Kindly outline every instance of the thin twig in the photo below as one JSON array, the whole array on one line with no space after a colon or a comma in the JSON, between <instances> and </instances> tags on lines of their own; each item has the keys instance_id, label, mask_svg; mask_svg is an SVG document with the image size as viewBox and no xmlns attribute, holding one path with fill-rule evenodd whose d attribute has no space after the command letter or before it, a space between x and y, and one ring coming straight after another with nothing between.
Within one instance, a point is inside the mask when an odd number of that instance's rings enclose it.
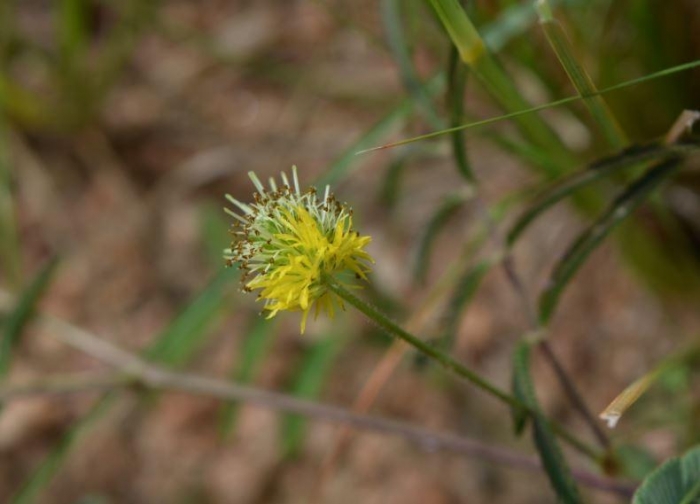
<instances>
[{"instance_id":1,"label":"thin twig","mask_svg":"<svg viewBox=\"0 0 700 504\"><path fill-rule=\"evenodd\" d=\"M490 216L486 204L477 193L476 200L478 209L482 214L492 240L499 250L503 251L504 256L501 265L505 275L519 299L532 331L542 331L533 305L522 280L516 269L512 255L501 236L497 227ZM538 343L538 347L553 370L565 393L574 407L582 417L599 443L608 451L611 446L610 440L593 414L586 404L581 394L557 357L547 339L543 337Z\"/></svg>"},{"instance_id":2,"label":"thin twig","mask_svg":"<svg viewBox=\"0 0 700 504\"><path fill-rule=\"evenodd\" d=\"M373 416L358 414L342 408L300 399L287 395L183 372L172 372L144 362L139 367L132 367L130 372L119 371L108 374L82 374L29 381L22 384L7 384L0 386L0 401L40 395L66 394L93 391L107 391L125 387L138 386L156 391L182 392L198 396L211 397L227 401L240 401L280 411L302 415L318 420L339 423L366 430L400 436L426 450L442 450L530 472L543 472L538 458L450 433L439 433L403 422ZM631 496L637 485L632 482L625 482L597 475L585 470L574 470L573 475L579 482L592 488L626 497ZM73 331L69 337L60 339L73 343L76 348L83 348L82 334L77 341L71 338L79 333Z\"/></svg>"},{"instance_id":3,"label":"thin twig","mask_svg":"<svg viewBox=\"0 0 700 504\"><path fill-rule=\"evenodd\" d=\"M48 333L62 342L116 368L116 372L108 374L82 374L43 380L34 380L18 385L0 384L0 402L29 396L111 390L121 388L139 386L153 390L181 392L229 401L239 401L320 420L339 423L361 429L397 435L428 450L443 450L531 472L541 472L542 468L537 458L450 433L439 433L406 423L352 412L342 408L299 399L283 394L200 376L195 374L169 371L152 364L88 332L49 315L37 314L36 320L48 329ZM592 488L626 497L632 496L637 483L620 481L579 469L572 472L576 480ZM0 289L0 309L11 306L12 296Z\"/></svg>"}]
</instances>

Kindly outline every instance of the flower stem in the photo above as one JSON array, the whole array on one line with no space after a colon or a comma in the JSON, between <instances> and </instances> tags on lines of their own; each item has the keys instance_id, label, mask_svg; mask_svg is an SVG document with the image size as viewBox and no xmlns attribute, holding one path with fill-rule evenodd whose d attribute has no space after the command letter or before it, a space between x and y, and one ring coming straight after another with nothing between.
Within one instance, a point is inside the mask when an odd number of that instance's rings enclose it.
<instances>
[{"instance_id":1,"label":"flower stem","mask_svg":"<svg viewBox=\"0 0 700 504\"><path fill-rule=\"evenodd\" d=\"M340 284L331 275L324 274L323 279L329 290L357 309L389 334L397 336L423 354L437 362L448 371L471 383L510 406L521 410L525 410L532 414L536 413L527 404L494 385L447 354L405 330L373 306L356 296ZM573 447L596 461L601 461L601 454L596 450L578 439L558 424L550 422L550 425L554 432Z\"/></svg>"}]
</instances>

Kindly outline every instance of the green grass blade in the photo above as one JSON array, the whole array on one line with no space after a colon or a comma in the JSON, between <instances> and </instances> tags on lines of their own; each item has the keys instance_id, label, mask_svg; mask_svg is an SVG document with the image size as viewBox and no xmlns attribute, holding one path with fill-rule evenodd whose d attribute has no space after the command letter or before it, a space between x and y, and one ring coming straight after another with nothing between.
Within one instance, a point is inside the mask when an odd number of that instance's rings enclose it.
<instances>
[{"instance_id":1,"label":"green grass blade","mask_svg":"<svg viewBox=\"0 0 700 504\"><path fill-rule=\"evenodd\" d=\"M392 148L438 137L458 131L478 128L506 120L514 119L521 116L573 103L583 99L579 94L537 106L524 109L498 116L418 136L358 151L357 154L362 154L379 150ZM616 91L668 76L700 67L700 60L695 60L690 62L672 67L637 78L626 81L604 88L600 89L590 96L604 95L611 92Z\"/></svg>"},{"instance_id":2,"label":"green grass blade","mask_svg":"<svg viewBox=\"0 0 700 504\"><path fill-rule=\"evenodd\" d=\"M224 307L226 284L233 281L237 275L234 269L222 269L206 289L159 335L154 343L142 353L143 357L167 365L182 364L204 341L204 333L211 328L212 321ZM118 395L110 393L98 401L82 419L72 425L28 479L11 502L24 504L34 502L38 496L45 488L70 454L72 449L108 411Z\"/></svg>"},{"instance_id":3,"label":"green grass blade","mask_svg":"<svg viewBox=\"0 0 700 504\"><path fill-rule=\"evenodd\" d=\"M251 328L246 332L240 359L236 363L230 376L234 382L242 384L249 383L253 380L268 354L274 340L275 320L271 321L263 317L256 317ZM219 429L222 437L226 438L235 430L240 405L231 402L222 405L219 420Z\"/></svg>"},{"instance_id":4,"label":"green grass blade","mask_svg":"<svg viewBox=\"0 0 700 504\"><path fill-rule=\"evenodd\" d=\"M530 415L533 425L533 438L544 468L552 486L561 502L568 504L575 504L583 502L566 461L549 424L544 416L540 411L530 373L530 360L531 344L525 337L516 346L513 363L513 390L517 397L525 402L534 412ZM516 429L524 429L527 418L523 418L523 411L513 411Z\"/></svg>"},{"instance_id":5,"label":"green grass blade","mask_svg":"<svg viewBox=\"0 0 700 504\"><path fill-rule=\"evenodd\" d=\"M310 399L318 397L326 380L327 375L345 340L339 334L329 334L307 351L291 391L295 396ZM297 456L301 448L305 437L308 419L295 415L285 415L282 425L282 452L286 458Z\"/></svg>"},{"instance_id":6,"label":"green grass blade","mask_svg":"<svg viewBox=\"0 0 700 504\"><path fill-rule=\"evenodd\" d=\"M145 355L147 359L169 366L180 366L206 341L206 334L212 327L226 307L227 297L226 295L237 275L237 271L232 268L221 269L221 270L205 290L201 292L195 300L177 316L161 334L151 348L147 350Z\"/></svg>"},{"instance_id":7,"label":"green grass blade","mask_svg":"<svg viewBox=\"0 0 700 504\"><path fill-rule=\"evenodd\" d=\"M583 99L586 106L599 127L610 147L620 150L629 141L602 96L597 94L597 89L590 76L576 58L570 42L563 28L554 18L547 0L537 0L536 5L541 25L550 44L558 59L578 93Z\"/></svg>"},{"instance_id":8,"label":"green grass blade","mask_svg":"<svg viewBox=\"0 0 700 504\"><path fill-rule=\"evenodd\" d=\"M403 32L401 24L400 0L381 0L381 14L389 48L399 69L399 73L403 82L404 87L415 104L432 128L444 128L445 124L439 115L431 99L431 95L426 89L415 70L407 40Z\"/></svg>"},{"instance_id":9,"label":"green grass blade","mask_svg":"<svg viewBox=\"0 0 700 504\"><path fill-rule=\"evenodd\" d=\"M11 360L12 349L18 344L20 337L26 324L30 321L38 303L50 284L55 272L58 262L58 258L53 258L46 263L29 285L20 296L15 307L9 315L5 322L0 343L0 377L5 376L8 372Z\"/></svg>"},{"instance_id":10,"label":"green grass blade","mask_svg":"<svg viewBox=\"0 0 700 504\"><path fill-rule=\"evenodd\" d=\"M680 155L690 155L700 150L700 145L690 144L667 145L655 144L631 147L617 154L592 163L583 170L564 179L545 189L522 215L518 218L509 231L507 237L507 245L512 246L537 217L560 201L578 191L605 178L613 175L625 169L638 167L640 163L660 160Z\"/></svg>"},{"instance_id":11,"label":"green grass blade","mask_svg":"<svg viewBox=\"0 0 700 504\"><path fill-rule=\"evenodd\" d=\"M23 282L20 239L17 227L14 196L12 188L12 179L10 166L9 143L6 119L3 108L2 95L0 90L0 271L3 271L8 282L8 286L14 290L19 290Z\"/></svg>"},{"instance_id":12,"label":"green grass blade","mask_svg":"<svg viewBox=\"0 0 700 504\"><path fill-rule=\"evenodd\" d=\"M57 2L56 24L58 32L58 46L60 50L62 63L64 69L70 72L77 70L80 63L86 50L89 37L87 24L88 16L88 3L84 0L61 0Z\"/></svg>"},{"instance_id":13,"label":"green grass blade","mask_svg":"<svg viewBox=\"0 0 700 504\"><path fill-rule=\"evenodd\" d=\"M488 50L463 8L456 0L429 0L457 49L463 62L468 66L487 91L504 110L511 112L531 107L492 53ZM572 153L566 148L557 135L541 118L535 115L513 117L523 137L539 148L556 162L554 166L567 165L572 159ZM546 171L553 165L549 163L539 167L548 176L556 176L560 170L553 172Z\"/></svg>"},{"instance_id":14,"label":"green grass blade","mask_svg":"<svg viewBox=\"0 0 700 504\"><path fill-rule=\"evenodd\" d=\"M655 189L678 169L680 162L678 158L674 158L655 165L633 183L619 196L615 200L609 208L597 221L578 237L556 264L545 291L541 294L539 302L539 315L540 321L544 326L548 323L564 289L569 282L588 257L617 226L638 207L645 202Z\"/></svg>"},{"instance_id":15,"label":"green grass blade","mask_svg":"<svg viewBox=\"0 0 700 504\"><path fill-rule=\"evenodd\" d=\"M468 73L468 67L460 63L459 56L455 48L451 47L448 66L448 74L447 107L449 112L450 126L455 126L464 122L464 96ZM469 164L466 146L466 137L463 131L456 131L451 134L452 152L458 172L469 182L472 183L476 180Z\"/></svg>"},{"instance_id":16,"label":"green grass blade","mask_svg":"<svg viewBox=\"0 0 700 504\"><path fill-rule=\"evenodd\" d=\"M425 226L422 235L419 240L414 263L413 274L414 280L421 283L425 282L433 246L437 237L453 215L472 197L472 193L463 192L451 195L446 197Z\"/></svg>"},{"instance_id":17,"label":"green grass blade","mask_svg":"<svg viewBox=\"0 0 700 504\"><path fill-rule=\"evenodd\" d=\"M14 504L31 504L35 503L63 464L73 448L97 423L109 410L117 397L117 393L109 393L101 398L80 420L70 427L67 432L63 434L57 445L53 447L51 451L28 480L24 482L19 491L11 497L9 503Z\"/></svg>"},{"instance_id":18,"label":"green grass blade","mask_svg":"<svg viewBox=\"0 0 700 504\"><path fill-rule=\"evenodd\" d=\"M453 347L462 315L468 307L473 299L487 273L492 269L494 261L490 260L484 260L479 262L462 273L456 283L453 295L449 301L441 325L444 331L441 341L441 346L446 349L450 349Z\"/></svg>"}]
</instances>

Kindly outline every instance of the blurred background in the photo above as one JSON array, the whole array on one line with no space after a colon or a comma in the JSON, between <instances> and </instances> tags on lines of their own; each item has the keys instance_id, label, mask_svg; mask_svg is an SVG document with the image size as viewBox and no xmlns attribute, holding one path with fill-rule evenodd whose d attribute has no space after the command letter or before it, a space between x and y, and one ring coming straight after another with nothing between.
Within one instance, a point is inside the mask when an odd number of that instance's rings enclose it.
<instances>
[{"instance_id":1,"label":"blurred background","mask_svg":"<svg viewBox=\"0 0 700 504\"><path fill-rule=\"evenodd\" d=\"M480 82L467 75L463 115L445 104L451 44L425 1L4 0L0 6L0 281L4 338L1 372L5 383L107 369L104 364L59 342L43 324L30 324L9 336L13 302L19 300L160 364L350 408L381 363L392 370L380 384L369 412L534 453L529 437L515 438L508 410L488 396L445 375L410 352L392 360L391 340L354 312L310 322L306 335L299 335L299 315L286 313L266 322L253 295L241 294L235 269L223 269L222 250L230 244L223 194L248 202L254 191L246 173L254 170L263 180L297 165L302 185L331 185L337 196L354 208L356 229L373 237L369 250L376 261L371 282L359 293L499 385L510 387L512 346L529 327L519 299L497 266L499 250L488 238L486 210L503 232L545 182L533 163L538 157L508 121L469 131L462 139L483 205L455 166L448 136L357 156L359 150L503 113ZM415 446L397 437L360 432L338 453L339 426L256 407L173 393L133 392L32 397L5 402L0 413L0 502L91 503L223 503L322 502L349 503L556 502L545 477ZM697 308L700 181L693 160L660 200L681 235L671 239L642 210L641 223L662 254L649 258L643 241L606 241L571 284L551 325L552 346L594 413L602 410L623 388L672 353L697 342L700 320ZM695 1L570 1L551 2L578 58L600 88L700 58L700 10ZM700 389L688 366L679 366L651 390L611 434L623 461L617 475L638 480L659 462L699 441ZM466 3L471 18L522 94L534 105L576 94L547 42L530 2L480 0ZM694 69L607 94L606 100L632 144L646 144L665 135L683 109L700 108L700 72ZM513 250L518 270L530 295L540 293L556 260L593 217L564 202L538 220ZM612 152L579 102L542 114L577 159L572 172ZM587 437L588 433L546 366L536 357L532 369L543 410ZM613 496L586 490L590 502L620 502ZM572 466L596 469L569 451ZM463 280L456 292L449 279Z\"/></svg>"}]
</instances>

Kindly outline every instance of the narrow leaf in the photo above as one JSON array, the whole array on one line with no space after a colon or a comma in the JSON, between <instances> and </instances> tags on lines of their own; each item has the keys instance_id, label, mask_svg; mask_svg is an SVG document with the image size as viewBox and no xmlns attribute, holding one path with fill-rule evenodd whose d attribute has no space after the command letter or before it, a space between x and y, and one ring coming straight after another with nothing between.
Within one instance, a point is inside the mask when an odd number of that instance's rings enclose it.
<instances>
[{"instance_id":1,"label":"narrow leaf","mask_svg":"<svg viewBox=\"0 0 700 504\"><path fill-rule=\"evenodd\" d=\"M357 151L357 155L378 150L392 148L438 137L458 131L481 127L506 120L514 119L518 117L576 102L582 99L579 94L533 107L524 108L520 110L513 111L506 114L445 129L383 145ZM644 76L619 83L599 90L590 96L602 95L671 75L700 67L700 59L648 74Z\"/></svg>"},{"instance_id":2,"label":"narrow leaf","mask_svg":"<svg viewBox=\"0 0 700 504\"><path fill-rule=\"evenodd\" d=\"M236 363L231 374L232 379L235 383L244 384L252 382L266 357L273 341L275 324L275 320L269 320L263 317L256 317L251 328L246 331L240 358ZM219 422L220 432L223 438L229 436L235 428L238 415L239 407L237 403L229 402L222 405Z\"/></svg>"},{"instance_id":3,"label":"narrow leaf","mask_svg":"<svg viewBox=\"0 0 700 504\"><path fill-rule=\"evenodd\" d=\"M6 375L10 366L12 351L19 341L24 328L31 319L38 303L50 284L56 269L58 262L58 258L54 257L45 264L30 284L20 296L15 307L9 315L4 325L2 333L2 339L0 342L0 377Z\"/></svg>"},{"instance_id":4,"label":"narrow leaf","mask_svg":"<svg viewBox=\"0 0 700 504\"><path fill-rule=\"evenodd\" d=\"M468 73L468 67L460 63L458 52L453 46L450 50L448 73L447 106L449 112L450 126L455 126L464 122L464 96ZM456 131L451 134L452 152L458 172L469 182L474 182L474 175L469 164L466 147L466 137L463 131Z\"/></svg>"},{"instance_id":5,"label":"narrow leaf","mask_svg":"<svg viewBox=\"0 0 700 504\"><path fill-rule=\"evenodd\" d=\"M307 351L299 372L296 377L292 390L295 396L311 399L318 397L326 380L327 375L344 341L342 337L336 334L329 334ZM297 455L304 441L308 422L306 418L296 415L285 415L282 426L282 451L286 457L293 457Z\"/></svg>"},{"instance_id":6,"label":"narrow leaf","mask_svg":"<svg viewBox=\"0 0 700 504\"><path fill-rule=\"evenodd\" d=\"M425 226L423 234L419 240L413 272L414 279L420 282L424 282L428 268L432 249L436 238L452 216L457 212L472 195L471 192L463 192L446 197Z\"/></svg>"},{"instance_id":7,"label":"narrow leaf","mask_svg":"<svg viewBox=\"0 0 700 504\"><path fill-rule=\"evenodd\" d=\"M540 411L530 373L530 362L531 344L526 337L519 341L515 350L513 364L513 390L515 395L529 406L532 413L529 414L533 424L533 439L550 482L560 501L566 504L575 504L583 502L571 474L570 470L548 421ZM522 410L513 412L513 416L516 430L525 428L526 419Z\"/></svg>"},{"instance_id":8,"label":"narrow leaf","mask_svg":"<svg viewBox=\"0 0 700 504\"><path fill-rule=\"evenodd\" d=\"M601 217L575 240L555 266L547 287L540 297L539 304L539 315L540 321L544 326L548 323L564 289L577 271L584 263L588 257L614 229L618 225L638 207L645 202L652 192L665 180L679 168L679 159L674 158L655 165L626 189L613 203Z\"/></svg>"},{"instance_id":9,"label":"narrow leaf","mask_svg":"<svg viewBox=\"0 0 700 504\"><path fill-rule=\"evenodd\" d=\"M700 151L700 145L693 143L671 145L651 144L627 148L619 153L592 163L582 170L555 183L543 191L531 205L518 219L509 232L507 238L508 245L512 246L528 227L534 222L537 217L560 201L574 193L622 170L635 167L644 162L663 160L676 156L689 155Z\"/></svg>"},{"instance_id":10,"label":"narrow leaf","mask_svg":"<svg viewBox=\"0 0 700 504\"><path fill-rule=\"evenodd\" d=\"M431 127L440 129L446 126L440 117L431 99L431 94L425 87L414 67L407 39L404 35L401 24L400 0L381 0L381 13L389 47L399 70L400 75L407 92Z\"/></svg>"},{"instance_id":11,"label":"narrow leaf","mask_svg":"<svg viewBox=\"0 0 700 504\"><path fill-rule=\"evenodd\" d=\"M235 278L237 272L231 268L221 270L206 289L199 294L197 298L178 315L161 334L155 343L146 353L147 359L171 366L177 366L183 364L206 340L206 334L219 317L225 305L227 288Z\"/></svg>"},{"instance_id":12,"label":"narrow leaf","mask_svg":"<svg viewBox=\"0 0 700 504\"><path fill-rule=\"evenodd\" d=\"M592 116L597 123L611 148L620 149L628 142L626 137L602 96L596 94L598 90L583 66L577 59L570 42L563 28L554 18L547 0L537 0L536 5L541 25L550 44L562 66L566 72L575 88L583 99Z\"/></svg>"}]
</instances>

